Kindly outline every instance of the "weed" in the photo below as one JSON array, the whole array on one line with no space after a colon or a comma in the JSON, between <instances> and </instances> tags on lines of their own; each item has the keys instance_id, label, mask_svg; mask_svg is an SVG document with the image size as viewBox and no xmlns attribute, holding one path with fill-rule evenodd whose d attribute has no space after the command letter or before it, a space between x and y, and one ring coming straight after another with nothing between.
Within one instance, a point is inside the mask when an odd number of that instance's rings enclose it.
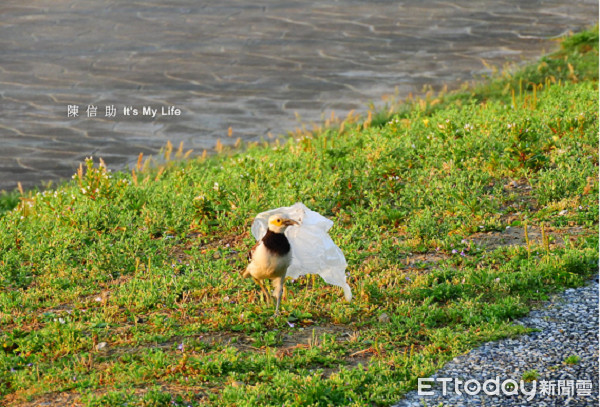
<instances>
[{"instance_id":1,"label":"weed","mask_svg":"<svg viewBox=\"0 0 600 407\"><path fill-rule=\"evenodd\" d=\"M534 370L525 371L522 375L522 380L526 382L531 382L537 380L540 376L539 372L538 371L534 369Z\"/></svg>"},{"instance_id":2,"label":"weed","mask_svg":"<svg viewBox=\"0 0 600 407\"><path fill-rule=\"evenodd\" d=\"M575 355L570 355L572 356L567 357L564 362L565 364L574 365L579 363L581 359L579 356Z\"/></svg>"}]
</instances>

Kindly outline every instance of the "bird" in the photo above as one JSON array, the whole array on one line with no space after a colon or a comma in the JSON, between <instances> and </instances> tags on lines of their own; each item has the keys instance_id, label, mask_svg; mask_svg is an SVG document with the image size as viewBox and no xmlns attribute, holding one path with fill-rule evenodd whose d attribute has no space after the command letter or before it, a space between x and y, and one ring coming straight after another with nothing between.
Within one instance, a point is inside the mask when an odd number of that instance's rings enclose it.
<instances>
[{"instance_id":1,"label":"bird","mask_svg":"<svg viewBox=\"0 0 600 407\"><path fill-rule=\"evenodd\" d=\"M274 316L278 316L286 273L291 261L291 248L290 243L284 233L287 228L296 225L300 225L297 221L288 218L279 214L273 214L268 219L268 228L265 234L250 251L250 262L245 270L241 274L243 278L247 278L252 277L258 285L269 301L270 297L263 284L263 280L267 279L272 280L274 288L273 295L276 299L276 306Z\"/></svg>"}]
</instances>

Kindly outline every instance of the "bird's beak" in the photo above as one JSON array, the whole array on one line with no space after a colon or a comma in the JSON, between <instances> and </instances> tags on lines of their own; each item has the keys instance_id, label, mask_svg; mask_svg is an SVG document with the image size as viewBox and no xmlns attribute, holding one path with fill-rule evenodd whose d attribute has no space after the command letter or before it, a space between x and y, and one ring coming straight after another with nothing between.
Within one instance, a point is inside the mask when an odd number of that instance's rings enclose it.
<instances>
[{"instance_id":1,"label":"bird's beak","mask_svg":"<svg viewBox=\"0 0 600 407\"><path fill-rule=\"evenodd\" d=\"M283 219L283 224L287 226L298 225L300 224L296 221L292 219L285 219L284 221Z\"/></svg>"}]
</instances>

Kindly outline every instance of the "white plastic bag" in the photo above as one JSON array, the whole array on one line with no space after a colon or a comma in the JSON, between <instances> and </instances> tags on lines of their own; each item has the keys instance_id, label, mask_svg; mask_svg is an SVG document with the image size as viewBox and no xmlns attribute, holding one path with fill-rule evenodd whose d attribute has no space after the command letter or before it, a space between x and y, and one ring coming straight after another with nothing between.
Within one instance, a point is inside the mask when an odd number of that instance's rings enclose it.
<instances>
[{"instance_id":1,"label":"white plastic bag","mask_svg":"<svg viewBox=\"0 0 600 407\"><path fill-rule=\"evenodd\" d=\"M352 295L350 287L346 282L345 270L347 265L344 255L339 247L338 248L327 233L333 225L332 221L309 209L303 203L297 203L292 206L279 208L260 213L256 217L250 230L258 242L265 235L268 227L268 217L276 213L297 221L300 225L287 228L285 234L290 242L291 247L292 259L286 275L294 279L306 274L318 274L328 283L343 288L345 299L350 302Z\"/></svg>"}]
</instances>

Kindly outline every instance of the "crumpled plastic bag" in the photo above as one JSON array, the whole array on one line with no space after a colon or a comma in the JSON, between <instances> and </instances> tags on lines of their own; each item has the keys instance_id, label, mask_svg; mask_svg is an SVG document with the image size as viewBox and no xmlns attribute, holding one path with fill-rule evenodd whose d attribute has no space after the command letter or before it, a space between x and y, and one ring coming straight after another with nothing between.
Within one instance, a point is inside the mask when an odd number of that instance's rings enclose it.
<instances>
[{"instance_id":1,"label":"crumpled plastic bag","mask_svg":"<svg viewBox=\"0 0 600 407\"><path fill-rule=\"evenodd\" d=\"M309 209L303 203L296 203L289 207L282 207L257 214L250 231L258 242L265 235L268 228L268 218L274 214L279 214L299 222L299 226L288 227L285 232L291 246L292 259L286 275L294 279L307 274L318 274L328 283L342 288L347 301L351 301L352 295L350 287L346 282L345 270L347 265L343 252L332 240L327 232L333 225L332 221Z\"/></svg>"}]
</instances>

